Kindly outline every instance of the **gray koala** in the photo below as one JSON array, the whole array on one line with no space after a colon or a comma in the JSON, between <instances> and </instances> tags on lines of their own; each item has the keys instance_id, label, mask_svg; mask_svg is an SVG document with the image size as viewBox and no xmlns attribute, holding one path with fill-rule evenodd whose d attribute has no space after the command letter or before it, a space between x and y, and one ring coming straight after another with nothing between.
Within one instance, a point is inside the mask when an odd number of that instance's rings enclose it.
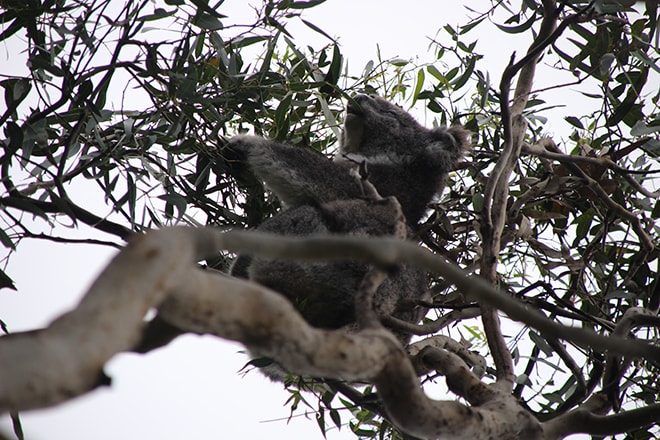
<instances>
[{"instance_id":1,"label":"gray koala","mask_svg":"<svg viewBox=\"0 0 660 440\"><path fill-rule=\"evenodd\" d=\"M362 187L356 179L349 178L349 173L360 162L366 161L370 180L382 197L395 196L401 205L409 225L414 228L426 210L429 202L441 191L448 173L462 157L469 144L469 133L461 127L427 129L419 124L412 116L399 107L377 96L358 95L348 104L340 146L341 156L331 161L321 154L309 149L280 144L259 137L242 135L231 138L230 147L246 153L246 159L253 171L277 196L288 207L319 204L336 200L345 200L363 197Z\"/></svg>"},{"instance_id":2,"label":"gray koala","mask_svg":"<svg viewBox=\"0 0 660 440\"><path fill-rule=\"evenodd\" d=\"M429 202L441 191L448 173L462 157L469 144L469 134L461 127L427 129L401 108L379 97L359 94L348 104L340 146L342 155L332 160L310 149L281 144L260 137L240 135L230 139L229 147L240 154L254 172L275 194L286 207L283 211L258 226L257 230L285 235L302 236L321 233L372 236L385 236L394 233L395 218L382 200L365 197L364 187L355 170L359 164L366 164L367 178L382 197L394 196L399 202L409 227L409 238L413 237ZM308 322L316 327L336 329L354 322L354 298L359 284L368 269L368 264L353 261L331 262L306 262L239 256L232 267L232 275L254 280L281 293L294 303ZM427 274L415 268L404 265L391 271L387 279L379 288L374 298L374 305L379 316L390 315L411 323L420 322L427 310L415 303L426 298L428 286ZM397 334L404 343L409 340L409 335Z\"/></svg>"}]
</instances>

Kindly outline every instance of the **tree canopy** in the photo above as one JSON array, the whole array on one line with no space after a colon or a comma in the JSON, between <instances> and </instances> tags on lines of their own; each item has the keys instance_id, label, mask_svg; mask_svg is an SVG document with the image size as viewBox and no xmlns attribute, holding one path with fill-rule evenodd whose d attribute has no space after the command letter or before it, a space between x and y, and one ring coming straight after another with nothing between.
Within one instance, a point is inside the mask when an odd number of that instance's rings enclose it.
<instances>
[{"instance_id":1,"label":"tree canopy","mask_svg":"<svg viewBox=\"0 0 660 440\"><path fill-rule=\"evenodd\" d=\"M327 370L311 372L291 359L304 376L291 376L287 384L295 406L306 392L320 396L317 417L320 429L348 424L358 438L431 438L435 435L478 438L485 430L442 431L435 409L465 426L488 426L507 438L561 438L575 433L643 439L657 436L660 284L658 280L660 113L658 1L573 1L467 2L465 23L441 25L426 49L433 62L378 58L356 73L346 68L339 28L322 27L306 19L304 13L325 1L265 1L256 7L253 23L239 23L225 11L223 1L187 0L145 1L1 0L0 39L29 65L29 72L0 67L0 85L4 90L4 111L0 106L0 225L0 240L10 258L28 238L122 248L131 243L107 272L141 267L134 249L161 249L150 236L181 251L171 258L225 272L236 252L271 246L268 251L281 256L280 243L269 237L220 232L254 227L281 209L278 201L226 148L228 138L244 131L330 154L336 152L345 101L357 93L377 93L442 125L461 124L473 133L474 145L468 159L450 176L449 189L430 206L422 240L425 251L384 240L393 255L379 256L370 242L322 241L312 249L287 244L287 257L323 258L349 248L371 262L411 261L432 272L433 311L412 332L419 336L404 358L381 337L359 331L355 339L393 361L374 374L341 373L370 384L361 387L332 375L343 367L329 358ZM148 310L160 306L186 329L245 342L247 330L235 331L228 316L223 327L186 320L179 300L145 293L140 308L125 308L138 326ZM491 71L484 61L480 40L514 36L526 49L515 54L502 47L501 56L509 61L503 72ZM447 400L398 409L391 399L400 392L403 402L423 400L412 377L419 377L425 391L447 378ZM63 398L11 400L17 391L0 387L0 413L58 404ZM326 42L318 48L299 41L290 30L293 23L307 27ZM480 417L497 408L515 418L492 426L466 416L467 407ZM137 290L167 279L145 267L144 274L125 277ZM225 280L218 290L247 292L251 287ZM0 338L0 349L21 343L21 333ZM0 270L0 288L15 289L12 274ZM113 353L131 348L118 328ZM91 335L82 305L74 322ZM85 226L86 238L66 234L70 225ZM328 339L299 323L301 332L328 343ZM292 313L264 293L263 304ZM186 272L190 286L176 286L189 295L198 281ZM87 297L99 298L104 278L104 274ZM88 193L85 201L71 194L83 184ZM355 365L367 365L359 352L351 353ZM275 358L290 355L268 345ZM24 358L7 358L10 348L0 368ZM195 248L188 250L181 243L194 238ZM97 378L77 393L102 384ZM336 408L349 407L350 417Z\"/></svg>"}]
</instances>

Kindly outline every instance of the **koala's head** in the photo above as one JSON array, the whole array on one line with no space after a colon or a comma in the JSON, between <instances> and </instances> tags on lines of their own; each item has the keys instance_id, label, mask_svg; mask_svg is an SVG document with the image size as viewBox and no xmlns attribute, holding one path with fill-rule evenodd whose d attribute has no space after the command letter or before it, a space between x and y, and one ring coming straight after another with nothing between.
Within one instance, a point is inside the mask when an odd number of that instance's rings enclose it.
<instances>
[{"instance_id":1,"label":"koala's head","mask_svg":"<svg viewBox=\"0 0 660 440\"><path fill-rule=\"evenodd\" d=\"M408 113L398 106L378 96L358 95L347 106L344 128L340 141L341 153L361 155L368 158L385 157L396 162L423 157L431 159L430 166L438 166L445 172L452 168L470 146L470 134L461 126L440 127L429 129L421 125Z\"/></svg>"},{"instance_id":2,"label":"koala's head","mask_svg":"<svg viewBox=\"0 0 660 440\"><path fill-rule=\"evenodd\" d=\"M408 113L398 106L378 96L358 95L353 98L356 105L351 102L348 103L341 143L342 152L371 156L391 152L399 154L411 154L410 150L433 142L433 131L422 126Z\"/></svg>"}]
</instances>

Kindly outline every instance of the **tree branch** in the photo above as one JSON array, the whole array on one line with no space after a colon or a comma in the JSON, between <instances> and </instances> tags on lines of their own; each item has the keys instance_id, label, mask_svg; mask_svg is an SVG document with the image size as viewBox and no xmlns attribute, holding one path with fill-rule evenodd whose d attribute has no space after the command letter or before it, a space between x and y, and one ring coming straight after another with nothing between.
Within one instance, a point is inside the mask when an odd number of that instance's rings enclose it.
<instances>
[{"instance_id":1,"label":"tree branch","mask_svg":"<svg viewBox=\"0 0 660 440\"><path fill-rule=\"evenodd\" d=\"M500 100L502 123L504 134L502 153L487 183L484 193L484 203L481 215L481 233L483 241L483 251L480 266L480 275L493 284L497 283L497 257L500 253L502 236L506 222L508 191L510 175L519 157L527 126L522 114L531 90L536 65L540 52L560 35L555 30L558 14L555 0L544 0L543 5L543 18L538 35L530 47L526 56L519 62L514 65L512 56L510 64L504 71L500 84ZM512 358L507 348L501 331L499 319L495 309L487 304L481 304L484 329L497 371L497 379L512 390L514 375ZM509 94L512 78L520 71L512 105L509 104Z\"/></svg>"},{"instance_id":2,"label":"tree branch","mask_svg":"<svg viewBox=\"0 0 660 440\"><path fill-rule=\"evenodd\" d=\"M328 331L310 327L285 297L261 286L216 272L199 270L193 262L212 253L231 236L212 229L171 228L150 233L132 240L100 276L77 308L59 318L48 329L0 337L0 371L4 372L0 386L0 412L19 410L52 405L88 391L99 385L103 365L115 353L129 349L137 342L143 324L142 319L150 308L159 304L159 315L178 327L242 342L252 350L275 359L288 369L301 374L351 381L367 381L375 384L388 414L396 425L405 432L423 438L448 437L470 439L489 434L507 438L522 429L516 412L502 412L502 407L515 407L515 401L506 394L497 406L468 407L455 401L433 401L424 394L409 358L396 338L384 328L362 330L351 335L342 330ZM540 432L539 424L530 416L525 418L523 431ZM243 240L249 235L238 235Z\"/></svg>"},{"instance_id":3,"label":"tree branch","mask_svg":"<svg viewBox=\"0 0 660 440\"><path fill-rule=\"evenodd\" d=\"M59 199L66 204L66 209L72 213L72 219L83 223L100 231L114 235L125 240L129 238L134 232L124 226L106 219L102 218L67 200ZM67 213L61 206L56 205L55 203L38 200L16 194L5 197L0 199L0 206L10 207L33 213L29 207L36 208L46 213Z\"/></svg>"},{"instance_id":4,"label":"tree branch","mask_svg":"<svg viewBox=\"0 0 660 440\"><path fill-rule=\"evenodd\" d=\"M472 405L482 405L494 399L502 398L499 392L495 389L482 382L479 377L469 370L466 364L460 356L447 350L435 347L431 345L426 345L414 358L413 362L421 368L430 369L434 369L445 376L448 388L457 395L465 399Z\"/></svg>"},{"instance_id":5,"label":"tree branch","mask_svg":"<svg viewBox=\"0 0 660 440\"><path fill-rule=\"evenodd\" d=\"M190 331L211 334L242 342L252 350L275 359L289 370L299 374L374 383L391 420L406 433L422 438L450 437L471 439L492 436L499 438L541 438L540 425L530 414L522 410L509 392L494 390L490 400L470 408L456 401L433 401L424 394L412 364L396 338L385 329L367 329L351 334L341 330L327 331L310 327L286 298L261 286L216 272L200 270L195 262L222 249L248 254L257 253L275 258L348 259L371 260L378 267L390 267L404 261L441 274L460 289L545 333L628 355L660 360L660 348L621 337L605 338L585 329L564 327L551 321L477 277L469 278L457 267L419 248L416 244L393 238L317 237L302 239L239 231L224 233L212 228L193 228L175 227L151 232L133 239L97 279L78 307L54 321L47 329L0 337L0 371L4 372L0 386L0 412L49 406L81 394L103 383L102 367L113 354L132 348L140 338L144 316L151 307L159 307L159 315L168 322Z\"/></svg>"},{"instance_id":6,"label":"tree branch","mask_svg":"<svg viewBox=\"0 0 660 440\"><path fill-rule=\"evenodd\" d=\"M391 238L331 237L313 236L305 238L287 238L270 234L242 231L231 231L223 234L219 232L213 236L214 247L238 253L266 256L271 258L339 260L352 259L368 261L385 268L404 263L414 265L440 275L447 281L453 284L461 291L478 301L487 303L504 312L511 318L537 329L543 335L552 336L596 349L613 351L621 354L660 361L660 347L627 338L602 336L586 328L567 327L552 321L539 312L491 285L480 277L471 276L453 264L438 256L429 253L420 248L414 243Z\"/></svg>"},{"instance_id":7,"label":"tree branch","mask_svg":"<svg viewBox=\"0 0 660 440\"><path fill-rule=\"evenodd\" d=\"M450 352L457 356L466 364L474 368L475 374L480 377L485 373L488 367L486 359L476 352L470 350L460 343L449 337L442 335L435 335L409 345L406 349L410 356L417 357L419 353L428 347ZM417 370L418 375L426 374L429 368L423 360L418 363L414 363ZM461 395L466 398L468 396ZM433 368L438 369L434 366Z\"/></svg>"},{"instance_id":8,"label":"tree branch","mask_svg":"<svg viewBox=\"0 0 660 440\"><path fill-rule=\"evenodd\" d=\"M647 252L651 250L655 247L651 239L641 223L639 216L629 211L612 199L602 187L599 182L594 179L575 163L584 163L595 164L602 166L609 167L616 171L624 172L610 160L605 158L589 158L577 156L571 156L561 153L554 142L550 139L544 139L543 142L533 146L527 144L525 149L529 152L537 155L560 161L566 165L575 175L584 180L586 184L604 204L621 218L631 222L632 227L639 238L642 248ZM633 186L637 191L647 192L636 181ZM635 181L626 174L622 174L628 177L627 181ZM645 195L654 196L653 192ZM547 147L552 151L546 151Z\"/></svg>"},{"instance_id":9,"label":"tree branch","mask_svg":"<svg viewBox=\"0 0 660 440\"><path fill-rule=\"evenodd\" d=\"M584 433L596 436L605 436L629 431L638 428L654 424L660 419L660 404L658 403L610 415L598 414L609 410L609 405L605 396L601 394L596 394L581 407L547 422L543 423L543 429L547 439L561 439L571 434Z\"/></svg>"},{"instance_id":10,"label":"tree branch","mask_svg":"<svg viewBox=\"0 0 660 440\"><path fill-rule=\"evenodd\" d=\"M435 333L453 323L465 319L473 318L479 316L481 312L478 306L474 306L460 310L452 310L434 321L422 324L413 324L391 316L387 316L381 317L381 322L390 328L399 330L403 332L415 335L427 335Z\"/></svg>"}]
</instances>

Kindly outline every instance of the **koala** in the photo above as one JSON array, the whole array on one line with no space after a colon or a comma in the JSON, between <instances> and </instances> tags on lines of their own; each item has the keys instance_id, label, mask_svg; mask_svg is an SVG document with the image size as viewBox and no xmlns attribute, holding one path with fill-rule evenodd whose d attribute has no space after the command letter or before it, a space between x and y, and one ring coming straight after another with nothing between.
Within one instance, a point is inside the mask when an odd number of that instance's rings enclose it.
<instances>
[{"instance_id":1,"label":"koala","mask_svg":"<svg viewBox=\"0 0 660 440\"><path fill-rule=\"evenodd\" d=\"M336 200L346 200L363 197L363 191L359 181L348 176L358 163L366 162L370 183L374 185L382 197L395 196L401 205L408 224L415 229L433 197L441 191L448 173L462 157L469 144L469 133L461 127L427 129L419 124L412 116L399 107L380 97L367 95L357 95L347 106L343 132L340 141L340 155L332 160L313 150L276 143L259 137L240 135L231 139L230 148L242 152L252 170L275 194L286 207L320 204Z\"/></svg>"},{"instance_id":2,"label":"koala","mask_svg":"<svg viewBox=\"0 0 660 440\"><path fill-rule=\"evenodd\" d=\"M321 233L368 236L386 236L394 233L395 219L382 200L365 197L364 187L354 172L358 164L366 164L368 180L382 197L396 197L408 224L408 238L413 238L432 198L441 191L448 173L462 157L469 144L469 134L461 127L427 129L419 124L412 116L399 107L377 96L359 95L347 104L343 131L340 141L340 154L333 161L310 149L281 144L260 137L240 135L230 139L229 147L245 160L253 172L282 202L284 210L258 226L257 230L283 235L304 236ZM232 275L247 278L280 292L292 302L312 326L330 329L340 328L355 322L353 299L360 283L368 268L367 263L352 261L315 262L280 260L258 257L238 256L231 270ZM391 271L374 296L374 306L379 316L390 315L411 323L420 322L427 310L416 305L416 301L426 298L428 287L427 273L415 268L403 265ZM397 334L404 344L409 340L409 335Z\"/></svg>"}]
</instances>

